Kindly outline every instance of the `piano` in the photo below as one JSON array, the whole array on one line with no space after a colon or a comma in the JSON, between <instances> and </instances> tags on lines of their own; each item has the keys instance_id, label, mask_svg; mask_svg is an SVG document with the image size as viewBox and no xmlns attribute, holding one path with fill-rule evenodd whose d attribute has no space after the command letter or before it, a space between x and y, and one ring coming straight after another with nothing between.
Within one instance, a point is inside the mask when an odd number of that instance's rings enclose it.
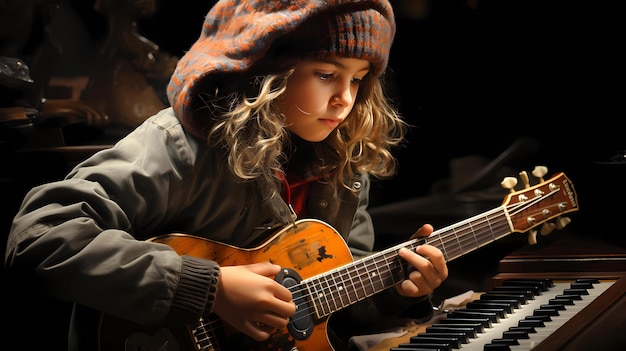
<instances>
[{"instance_id":1,"label":"piano","mask_svg":"<svg viewBox=\"0 0 626 351\"><path fill-rule=\"evenodd\" d=\"M623 331L626 326L626 298L626 276L617 280L589 278L579 278L568 280L545 278L519 278L503 280L501 285L496 286L462 308L445 312L441 319L410 338L410 342L397 345L390 351L418 351L427 350L450 351L457 350L488 351L543 350L547 351L564 350L613 350L618 344L624 346L626 342ZM586 337L585 333L591 324L599 321L612 325L615 335L609 335L604 341ZM597 348L604 342L605 348Z\"/></svg>"},{"instance_id":2,"label":"piano","mask_svg":"<svg viewBox=\"0 0 626 351\"><path fill-rule=\"evenodd\" d=\"M600 240L591 240L583 236L573 235L559 238L546 247L527 247L516 251L504 257L499 263L499 273L491 278L490 284L480 297L455 310L446 311L437 322L421 328L411 336L402 338L402 342L390 348L391 351L453 350L492 351L511 351L522 350L545 351L583 351L626 350L626 251L623 246L610 244Z\"/></svg>"}]
</instances>

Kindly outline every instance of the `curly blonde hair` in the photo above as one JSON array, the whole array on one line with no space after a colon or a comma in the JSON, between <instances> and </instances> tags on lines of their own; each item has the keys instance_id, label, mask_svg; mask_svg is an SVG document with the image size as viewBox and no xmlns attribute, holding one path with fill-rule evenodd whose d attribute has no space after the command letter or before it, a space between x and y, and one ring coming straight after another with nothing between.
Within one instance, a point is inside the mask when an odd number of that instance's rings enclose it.
<instances>
[{"instance_id":1,"label":"curly blonde hair","mask_svg":"<svg viewBox=\"0 0 626 351\"><path fill-rule=\"evenodd\" d=\"M255 180L264 187L262 191L267 198L279 195L282 185L281 180L277 175L284 172L283 165L287 161L291 143L291 135L284 123L285 119L273 102L283 94L294 69L291 68L281 73L274 73L255 77L245 85L255 87L252 98L242 91L237 90L220 99L221 103L214 101L211 105L213 122L208 134L209 144L223 148L229 169L237 177L245 181ZM378 178L386 178L396 173L397 163L390 149L402 143L408 126L384 94L382 81L376 77L367 76L361 83L355 104L348 117L324 141L312 144L315 155L311 169L315 175L322 177L325 182L335 187L341 186L351 189L350 181L358 173L367 173Z\"/></svg>"}]
</instances>

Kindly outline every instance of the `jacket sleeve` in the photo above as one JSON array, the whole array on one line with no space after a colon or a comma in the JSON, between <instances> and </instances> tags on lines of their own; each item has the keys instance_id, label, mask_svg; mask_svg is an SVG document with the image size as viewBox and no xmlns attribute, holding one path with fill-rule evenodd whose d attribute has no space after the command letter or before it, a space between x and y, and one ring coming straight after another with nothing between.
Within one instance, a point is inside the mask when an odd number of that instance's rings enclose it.
<instances>
[{"instance_id":1,"label":"jacket sleeve","mask_svg":"<svg viewBox=\"0 0 626 351\"><path fill-rule=\"evenodd\" d=\"M169 315L185 323L194 322L204 313L211 310L220 268L215 262L179 255L167 245L145 240L168 221L169 211L177 205L171 201L171 183L180 179L182 166L194 161L181 150L190 150L190 145L180 145L186 141L181 128L164 128L150 119L110 149L97 153L75 168L66 179L35 187L26 196L13 222L8 238L4 262L10 271L41 282L44 291L61 300L74 302L113 315L140 323L160 322Z\"/></svg>"}]
</instances>

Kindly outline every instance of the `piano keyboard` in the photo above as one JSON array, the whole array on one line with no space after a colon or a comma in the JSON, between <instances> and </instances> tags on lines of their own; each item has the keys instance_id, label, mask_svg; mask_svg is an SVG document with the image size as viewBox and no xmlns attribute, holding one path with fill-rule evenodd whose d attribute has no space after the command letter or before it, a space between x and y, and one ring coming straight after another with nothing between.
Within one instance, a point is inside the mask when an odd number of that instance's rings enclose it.
<instances>
[{"instance_id":1,"label":"piano keyboard","mask_svg":"<svg viewBox=\"0 0 626 351\"><path fill-rule=\"evenodd\" d=\"M482 294L479 299L468 303L465 308L447 312L444 318L429 327L423 332L411 337L410 342L393 347L390 351L450 351L454 350L487 351L506 351L531 350L564 324L612 285L614 281L600 281L596 279L579 279L572 281L554 281L550 279L515 279L505 281L491 291Z\"/></svg>"}]
</instances>

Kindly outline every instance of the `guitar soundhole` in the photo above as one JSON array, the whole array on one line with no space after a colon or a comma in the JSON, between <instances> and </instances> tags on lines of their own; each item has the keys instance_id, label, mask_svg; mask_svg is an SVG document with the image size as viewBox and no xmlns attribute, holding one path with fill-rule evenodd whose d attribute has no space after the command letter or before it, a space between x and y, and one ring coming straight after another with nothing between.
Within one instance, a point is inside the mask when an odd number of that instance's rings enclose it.
<instances>
[{"instance_id":1,"label":"guitar soundhole","mask_svg":"<svg viewBox=\"0 0 626 351\"><path fill-rule=\"evenodd\" d=\"M297 340L303 340L309 338L314 328L314 323L312 314L308 303L302 303L306 301L300 288L292 289L292 287L297 287L301 281L301 277L293 269L287 268L283 268L281 272L274 279L292 291L293 299L296 303L297 307L296 313L292 317L289 322L287 328L292 336Z\"/></svg>"}]
</instances>

